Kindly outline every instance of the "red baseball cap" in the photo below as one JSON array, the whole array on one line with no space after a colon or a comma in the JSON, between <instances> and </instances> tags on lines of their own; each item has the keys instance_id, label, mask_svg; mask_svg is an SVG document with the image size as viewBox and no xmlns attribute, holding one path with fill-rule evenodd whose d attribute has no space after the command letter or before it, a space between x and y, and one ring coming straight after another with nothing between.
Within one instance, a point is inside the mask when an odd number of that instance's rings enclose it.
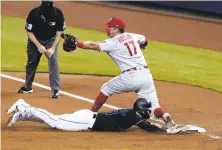
<instances>
[{"instance_id":1,"label":"red baseball cap","mask_svg":"<svg viewBox=\"0 0 222 150\"><path fill-rule=\"evenodd\" d=\"M115 17L111 18L108 22L105 22L105 26L106 25L110 27L115 27L121 29L125 29L126 24L124 20L120 18Z\"/></svg>"}]
</instances>

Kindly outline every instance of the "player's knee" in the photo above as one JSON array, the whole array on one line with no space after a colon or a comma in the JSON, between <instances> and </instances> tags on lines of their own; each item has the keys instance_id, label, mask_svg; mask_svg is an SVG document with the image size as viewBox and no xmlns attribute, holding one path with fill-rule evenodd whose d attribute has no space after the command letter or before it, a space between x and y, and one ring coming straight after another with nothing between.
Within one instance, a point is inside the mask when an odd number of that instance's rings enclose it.
<instances>
[{"instance_id":1,"label":"player's knee","mask_svg":"<svg viewBox=\"0 0 222 150\"><path fill-rule=\"evenodd\" d=\"M104 95L108 97L112 95L113 94L106 86L102 86L100 90L100 92Z\"/></svg>"}]
</instances>

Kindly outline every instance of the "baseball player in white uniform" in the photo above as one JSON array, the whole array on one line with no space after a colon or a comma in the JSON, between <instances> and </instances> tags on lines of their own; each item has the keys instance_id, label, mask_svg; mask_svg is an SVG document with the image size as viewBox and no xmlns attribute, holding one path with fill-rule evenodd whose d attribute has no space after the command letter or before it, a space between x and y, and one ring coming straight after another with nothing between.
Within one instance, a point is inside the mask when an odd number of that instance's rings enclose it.
<instances>
[{"instance_id":1,"label":"baseball player in white uniform","mask_svg":"<svg viewBox=\"0 0 222 150\"><path fill-rule=\"evenodd\" d=\"M77 44L78 48L96 50L100 52L105 52L116 62L120 69L122 73L118 76L115 77L103 85L100 90L91 110L95 112L99 110L103 104L107 101L108 97L114 94L118 94L128 92L135 92L139 98L143 98L152 103L152 111L153 117L160 118L165 122L168 128L169 128L175 125L175 122L172 120L170 115L163 110L160 106L158 99L157 94L151 72L150 71L141 49L145 48L148 42L145 36L137 34L125 32L125 27L126 25L124 20L115 17L110 19L109 21L105 23L107 25L106 32L109 38L101 42L83 41L85 42L78 41Z\"/></svg>"}]
</instances>

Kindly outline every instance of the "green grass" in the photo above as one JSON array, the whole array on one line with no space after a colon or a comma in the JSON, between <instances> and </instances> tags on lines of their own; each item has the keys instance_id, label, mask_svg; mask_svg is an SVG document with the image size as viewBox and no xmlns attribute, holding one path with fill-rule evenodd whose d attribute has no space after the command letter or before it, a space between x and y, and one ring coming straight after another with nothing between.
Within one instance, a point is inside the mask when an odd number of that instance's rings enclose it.
<instances>
[{"instance_id":1,"label":"green grass","mask_svg":"<svg viewBox=\"0 0 222 150\"><path fill-rule=\"evenodd\" d=\"M210 50L170 44L161 42L149 41L149 45L144 52L145 57L153 74L154 79L163 80L194 85L222 92L222 53L220 52ZM24 27L25 23L24 19L2 16L2 38L1 36L2 64L1 69L4 71L25 71L25 67L27 59L26 52L26 46L27 36ZM67 53L62 50L62 44L60 44L59 61L60 71L64 73L81 73L86 74L109 75L118 75L120 72L116 64L104 53L79 49L72 53ZM105 33L77 28L67 27L66 32L70 32L76 35L80 40L102 40L106 38ZM47 58L43 56L37 71L40 72L47 72Z\"/></svg>"}]
</instances>

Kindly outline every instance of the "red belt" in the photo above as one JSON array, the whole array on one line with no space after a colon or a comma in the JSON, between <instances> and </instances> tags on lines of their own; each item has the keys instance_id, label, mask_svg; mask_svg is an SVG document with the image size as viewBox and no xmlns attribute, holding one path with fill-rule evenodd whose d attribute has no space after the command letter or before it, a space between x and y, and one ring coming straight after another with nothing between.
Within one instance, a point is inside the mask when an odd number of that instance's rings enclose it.
<instances>
[{"instance_id":1,"label":"red belt","mask_svg":"<svg viewBox=\"0 0 222 150\"><path fill-rule=\"evenodd\" d=\"M136 67L132 68L131 68L122 72L122 73L132 71L139 69ZM143 66L144 69L148 69L148 66Z\"/></svg>"}]
</instances>

